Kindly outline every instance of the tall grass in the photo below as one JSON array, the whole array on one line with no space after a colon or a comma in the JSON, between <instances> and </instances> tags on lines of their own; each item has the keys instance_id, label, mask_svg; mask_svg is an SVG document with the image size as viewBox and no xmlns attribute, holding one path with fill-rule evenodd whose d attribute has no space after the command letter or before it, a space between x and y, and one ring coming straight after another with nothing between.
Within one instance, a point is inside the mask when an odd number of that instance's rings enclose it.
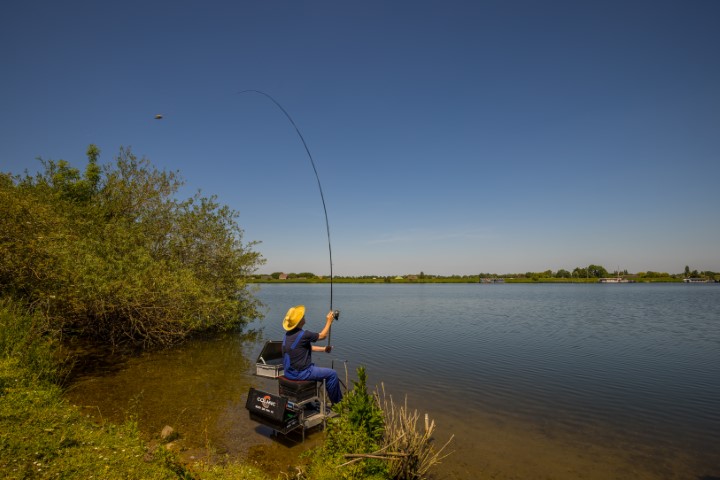
<instances>
[{"instance_id":1,"label":"tall grass","mask_svg":"<svg viewBox=\"0 0 720 480\"><path fill-rule=\"evenodd\" d=\"M310 451L311 460L306 471L296 476L298 480L310 479L314 480L337 479L418 480L428 478L430 470L448 455L444 451L452 441L452 436L440 449L434 444L435 423L425 414L423 424L418 424L420 417L419 411L408 408L407 401L403 405L395 404L391 396L385 393L384 385L373 394L367 392L365 370L361 366L358 370L358 381L354 382L354 387L334 409L340 415L330 420L324 445Z\"/></svg>"},{"instance_id":2,"label":"tall grass","mask_svg":"<svg viewBox=\"0 0 720 480\"><path fill-rule=\"evenodd\" d=\"M436 465L451 453L444 453L446 448L452 442L453 436L440 448L436 448L434 439L435 423L426 413L424 417L424 423L417 425L421 414L416 410L412 410L408 407L406 398L404 404L396 404L391 396L385 393L384 383L376 394L382 407L385 425L384 434L384 443L385 451L393 453L389 462L389 470L390 478L401 480L421 479L426 477L432 467Z\"/></svg>"},{"instance_id":3,"label":"tall grass","mask_svg":"<svg viewBox=\"0 0 720 480\"><path fill-rule=\"evenodd\" d=\"M42 382L58 382L62 364L57 357L58 337L49 327L49 322L39 313L29 313L23 304L9 299L0 299L0 360L6 367L12 364L15 372L12 376L14 384L21 380L25 383ZM0 376L0 392L2 392L7 376Z\"/></svg>"}]
</instances>

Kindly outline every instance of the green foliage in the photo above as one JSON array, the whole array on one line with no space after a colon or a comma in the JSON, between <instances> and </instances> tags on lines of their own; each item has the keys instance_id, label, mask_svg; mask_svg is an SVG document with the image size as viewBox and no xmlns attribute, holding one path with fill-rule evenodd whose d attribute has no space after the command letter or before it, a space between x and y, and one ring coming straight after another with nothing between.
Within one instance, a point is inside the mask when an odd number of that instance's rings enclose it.
<instances>
[{"instance_id":1,"label":"green foliage","mask_svg":"<svg viewBox=\"0 0 720 480\"><path fill-rule=\"evenodd\" d=\"M334 409L340 416L330 419L324 444L308 452L311 459L305 478L314 480L349 479L406 480L427 478L428 471L446 456L443 452L452 439L439 449L434 444L433 435L436 425L425 415L424 428L418 425L419 413L409 409L407 405L396 405L383 389L382 393L368 394L365 369L361 366L358 370L358 381L354 382L354 387Z\"/></svg>"},{"instance_id":2,"label":"green foliage","mask_svg":"<svg viewBox=\"0 0 720 480\"><path fill-rule=\"evenodd\" d=\"M358 380L353 382L354 387L335 408L335 409L348 424L355 430L361 431L367 438L374 442L381 441L383 434L383 429L384 425L382 413L377 398L373 395L369 394L367 390L367 375L364 367L359 367L357 371Z\"/></svg>"},{"instance_id":3,"label":"green foliage","mask_svg":"<svg viewBox=\"0 0 720 480\"><path fill-rule=\"evenodd\" d=\"M103 341L116 342L128 339L148 343L170 343L193 331L230 328L257 314L257 303L251 299L243 278L261 262L259 255L242 243L242 232L235 223L236 213L199 194L185 202L173 199L180 184L175 174L155 171L146 160L138 160L128 151L122 149L115 165L102 168L96 164L100 151L92 144L87 151L89 161L84 174L64 161L43 161L44 171L31 178L0 174L0 478L208 479L219 478L243 480L268 478L254 468L237 464L185 466L164 447L151 449L141 441L137 427L132 421L121 426L93 422L64 400L58 383L63 377L63 363L57 353L62 335L71 332L93 335Z\"/></svg>"},{"instance_id":4,"label":"green foliage","mask_svg":"<svg viewBox=\"0 0 720 480\"><path fill-rule=\"evenodd\" d=\"M642 272L638 273L638 277L640 278L647 279L668 278L671 276L668 273L662 272L646 271L648 272Z\"/></svg>"},{"instance_id":5,"label":"green foliage","mask_svg":"<svg viewBox=\"0 0 720 480\"><path fill-rule=\"evenodd\" d=\"M604 267L596 265L590 265L586 268L577 267L572 271L572 276L578 278L599 278L608 277L608 272Z\"/></svg>"},{"instance_id":6,"label":"green foliage","mask_svg":"<svg viewBox=\"0 0 720 480\"><path fill-rule=\"evenodd\" d=\"M607 277L609 276L608 272L604 267L595 265L591 265L588 267L591 278L592 277L599 278Z\"/></svg>"},{"instance_id":7,"label":"green foliage","mask_svg":"<svg viewBox=\"0 0 720 480\"><path fill-rule=\"evenodd\" d=\"M13 375L0 374L0 395L10 386L28 385L38 381L49 382L56 381L62 365L56 360L57 336L48 330L47 320L40 314L26 315L23 310L22 306L9 299L0 299L0 359L4 359L4 368L14 371Z\"/></svg>"},{"instance_id":8,"label":"green foliage","mask_svg":"<svg viewBox=\"0 0 720 480\"><path fill-rule=\"evenodd\" d=\"M113 343L128 341L150 344L171 344L196 331L231 329L259 315L257 301L252 298L245 280L262 262L260 254L252 250L255 243L242 243L243 232L236 223L237 213L200 194L183 201L174 198L182 182L177 173L158 171L145 159L138 160L128 149L121 149L113 165L98 166L99 149L92 145L87 149L88 163L84 175L64 161L42 161L44 171L34 176L0 175L0 294L16 297L49 318L53 329L93 336L101 341Z\"/></svg>"},{"instance_id":9,"label":"green foliage","mask_svg":"<svg viewBox=\"0 0 720 480\"><path fill-rule=\"evenodd\" d=\"M555 275L556 278L571 278L572 274L568 271L564 269L561 269L557 271Z\"/></svg>"},{"instance_id":10,"label":"green foliage","mask_svg":"<svg viewBox=\"0 0 720 480\"><path fill-rule=\"evenodd\" d=\"M346 394L342 401L333 408L340 415L329 420L325 442L319 447L308 452L312 459L308 469L308 477L314 480L387 478L387 465L384 461L371 459L337 468L348 461L344 454L368 454L378 450L382 445L384 429L383 413L375 396L368 393L367 389L365 368L361 367L357 370L358 380L353 382L354 388Z\"/></svg>"}]
</instances>

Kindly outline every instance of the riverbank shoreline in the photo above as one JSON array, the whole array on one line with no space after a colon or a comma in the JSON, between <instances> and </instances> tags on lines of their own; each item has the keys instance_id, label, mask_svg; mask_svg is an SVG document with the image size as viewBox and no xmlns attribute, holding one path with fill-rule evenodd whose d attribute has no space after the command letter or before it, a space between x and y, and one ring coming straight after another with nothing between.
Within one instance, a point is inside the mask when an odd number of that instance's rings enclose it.
<instances>
[{"instance_id":1,"label":"riverbank shoreline","mask_svg":"<svg viewBox=\"0 0 720 480\"><path fill-rule=\"evenodd\" d=\"M115 423L104 416L98 405L88 405L87 399L76 406L66 398L69 386L65 384L73 360L59 352L60 339L48 325L42 316L30 314L11 302L4 300L0 302L0 478L15 479L93 478L114 479L140 478L153 480L178 479L211 480L225 478L241 480L266 480L270 478L259 470L240 463L232 463L227 466L210 464L201 460L191 464L182 462L166 441L148 441L132 411Z\"/></svg>"},{"instance_id":2,"label":"riverbank shoreline","mask_svg":"<svg viewBox=\"0 0 720 480\"><path fill-rule=\"evenodd\" d=\"M490 285L513 284L601 284L599 278L581 279L545 278L505 278L489 279L489 281L480 281L476 278L458 278L448 277L428 279L384 278L335 278L331 281L329 277L318 278L264 279L248 278L246 283L259 284L337 284L377 284L381 285L396 284L469 284ZM662 278L658 279L646 279L623 282L628 284L635 283L653 284L668 283L683 283L683 279L669 278ZM716 281L707 283L719 283Z\"/></svg>"}]
</instances>

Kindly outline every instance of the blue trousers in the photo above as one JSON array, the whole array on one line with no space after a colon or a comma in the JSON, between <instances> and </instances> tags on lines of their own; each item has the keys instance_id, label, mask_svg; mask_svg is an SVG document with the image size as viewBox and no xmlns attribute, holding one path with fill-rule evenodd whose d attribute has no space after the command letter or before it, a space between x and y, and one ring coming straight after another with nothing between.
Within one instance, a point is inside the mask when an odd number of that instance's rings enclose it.
<instances>
[{"instance_id":1,"label":"blue trousers","mask_svg":"<svg viewBox=\"0 0 720 480\"><path fill-rule=\"evenodd\" d=\"M288 379L295 380L309 380L320 381L325 380L327 393L330 400L333 404L339 403L342 399L342 394L339 381L337 374L333 369L315 366L315 364L311 364L308 368L298 372L292 369L287 370L283 373Z\"/></svg>"}]
</instances>

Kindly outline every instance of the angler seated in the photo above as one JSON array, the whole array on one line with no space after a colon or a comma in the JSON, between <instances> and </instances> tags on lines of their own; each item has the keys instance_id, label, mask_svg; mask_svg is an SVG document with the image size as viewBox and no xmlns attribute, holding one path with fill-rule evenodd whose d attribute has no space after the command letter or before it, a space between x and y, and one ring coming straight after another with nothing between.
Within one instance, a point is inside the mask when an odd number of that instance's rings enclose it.
<instances>
[{"instance_id":1,"label":"angler seated","mask_svg":"<svg viewBox=\"0 0 720 480\"><path fill-rule=\"evenodd\" d=\"M332 369L315 366L312 360L312 351L330 353L332 346L320 347L312 344L327 337L334 318L333 311L329 312L326 318L326 324L323 330L319 333L308 331L301 329L305 324L305 308L302 304L289 309L283 321L283 327L286 333L283 339L282 346L284 377L279 377L279 387L294 390L308 388L305 382L309 381L313 383L325 380L328 397L333 404L340 402L342 398L339 380L336 372ZM299 381L303 384L295 383Z\"/></svg>"}]
</instances>

